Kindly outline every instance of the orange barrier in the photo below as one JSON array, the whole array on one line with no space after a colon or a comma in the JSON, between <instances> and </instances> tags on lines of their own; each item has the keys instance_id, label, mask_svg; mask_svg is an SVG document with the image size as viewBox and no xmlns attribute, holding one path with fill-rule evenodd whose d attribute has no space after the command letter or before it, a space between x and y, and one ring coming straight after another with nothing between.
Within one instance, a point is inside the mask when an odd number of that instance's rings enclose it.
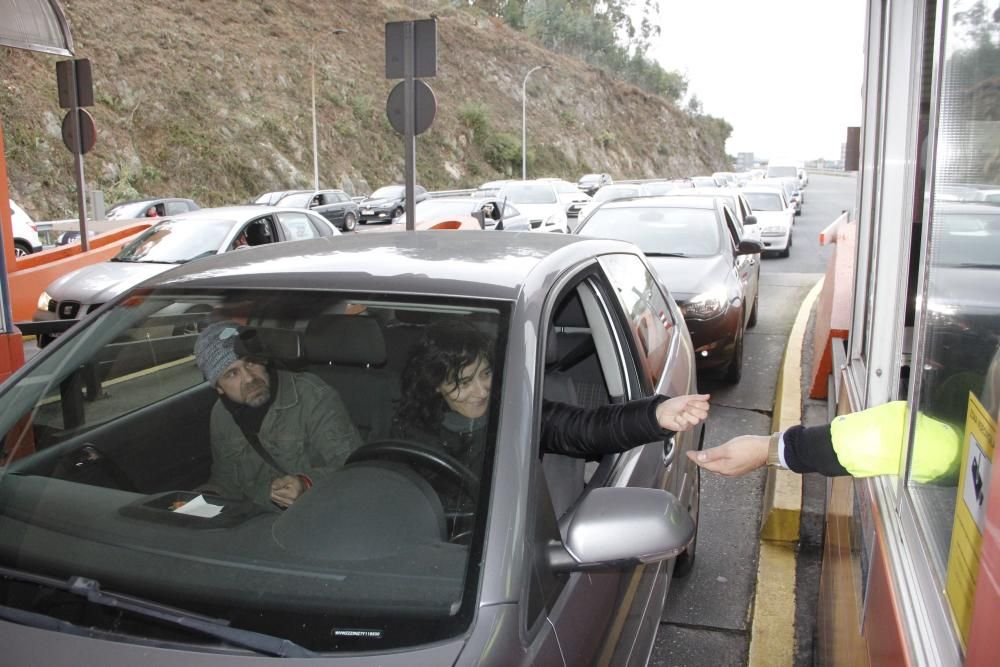
<instances>
[{"instance_id":1,"label":"orange barrier","mask_svg":"<svg viewBox=\"0 0 1000 667\"><path fill-rule=\"evenodd\" d=\"M834 337L844 339L848 337L852 312L852 303L857 225L850 223L846 211L819 234L820 245L836 244L829 262L817 306L814 333L814 358L809 395L812 399L825 399L828 394L827 376L832 372L832 355L831 344Z\"/></svg>"},{"instance_id":2,"label":"orange barrier","mask_svg":"<svg viewBox=\"0 0 1000 667\"><path fill-rule=\"evenodd\" d=\"M77 244L58 247L30 255L7 265L13 268L8 274L14 322L31 321L40 293L54 280L72 271L114 257L124 243L153 224L153 219L149 222L141 222L89 238L90 251L81 253L81 246Z\"/></svg>"}]
</instances>

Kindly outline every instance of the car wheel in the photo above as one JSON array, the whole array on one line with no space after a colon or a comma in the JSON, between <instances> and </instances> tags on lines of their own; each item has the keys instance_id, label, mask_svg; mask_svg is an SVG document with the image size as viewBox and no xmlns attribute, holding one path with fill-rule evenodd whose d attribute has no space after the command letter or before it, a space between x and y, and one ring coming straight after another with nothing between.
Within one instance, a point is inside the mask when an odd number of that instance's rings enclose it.
<instances>
[{"instance_id":1,"label":"car wheel","mask_svg":"<svg viewBox=\"0 0 1000 667\"><path fill-rule=\"evenodd\" d=\"M403 207L398 207L392 211L391 218L389 221L390 223L394 220L403 215L404 211Z\"/></svg>"},{"instance_id":2,"label":"car wheel","mask_svg":"<svg viewBox=\"0 0 1000 667\"><path fill-rule=\"evenodd\" d=\"M747 327L751 328L757 325L758 316L759 292L755 296L751 312L749 318L747 322Z\"/></svg>"},{"instance_id":3,"label":"car wheel","mask_svg":"<svg viewBox=\"0 0 1000 667\"><path fill-rule=\"evenodd\" d=\"M343 227L344 231L355 231L357 224L356 216L352 213L347 213L344 218Z\"/></svg>"},{"instance_id":4,"label":"car wheel","mask_svg":"<svg viewBox=\"0 0 1000 667\"><path fill-rule=\"evenodd\" d=\"M790 233L788 240L788 242L784 250L780 251L779 254L780 257L786 258L790 256L790 251L792 247L792 237Z\"/></svg>"},{"instance_id":5,"label":"car wheel","mask_svg":"<svg viewBox=\"0 0 1000 667\"><path fill-rule=\"evenodd\" d=\"M695 468L695 482L697 485L697 498L692 505L690 513L695 520L695 533L692 541L685 551L680 554L676 557L673 574L672 576L676 578L683 578L689 575L693 568L695 563L699 521L697 520L699 511L700 501L700 468Z\"/></svg>"},{"instance_id":6,"label":"car wheel","mask_svg":"<svg viewBox=\"0 0 1000 667\"><path fill-rule=\"evenodd\" d=\"M32 254L32 248L26 243L17 239L14 243L15 247L15 257L18 258L26 256Z\"/></svg>"},{"instance_id":7,"label":"car wheel","mask_svg":"<svg viewBox=\"0 0 1000 667\"><path fill-rule=\"evenodd\" d=\"M744 345L744 331L741 327L737 334L733 355L729 364L726 368L724 375L724 380L730 384L736 384L740 381L742 374L743 351Z\"/></svg>"}]
</instances>

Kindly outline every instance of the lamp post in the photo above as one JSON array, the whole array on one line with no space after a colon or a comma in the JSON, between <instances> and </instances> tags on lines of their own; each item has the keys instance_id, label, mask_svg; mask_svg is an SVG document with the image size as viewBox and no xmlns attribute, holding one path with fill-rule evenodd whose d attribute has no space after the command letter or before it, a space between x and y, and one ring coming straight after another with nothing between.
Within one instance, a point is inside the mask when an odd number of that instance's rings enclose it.
<instances>
[{"instance_id":1,"label":"lamp post","mask_svg":"<svg viewBox=\"0 0 1000 667\"><path fill-rule=\"evenodd\" d=\"M311 87L312 135L313 163L314 177L314 190L319 190L318 139L316 105L315 72L315 58L314 47L312 47L312 52L310 60L311 68ZM336 28L331 31L332 36L347 33L347 29Z\"/></svg>"},{"instance_id":2,"label":"lamp post","mask_svg":"<svg viewBox=\"0 0 1000 667\"><path fill-rule=\"evenodd\" d=\"M542 65L536 66L529 70L525 76L522 85L522 180L526 180L526 86L529 76L538 69L551 69L550 65Z\"/></svg>"}]
</instances>

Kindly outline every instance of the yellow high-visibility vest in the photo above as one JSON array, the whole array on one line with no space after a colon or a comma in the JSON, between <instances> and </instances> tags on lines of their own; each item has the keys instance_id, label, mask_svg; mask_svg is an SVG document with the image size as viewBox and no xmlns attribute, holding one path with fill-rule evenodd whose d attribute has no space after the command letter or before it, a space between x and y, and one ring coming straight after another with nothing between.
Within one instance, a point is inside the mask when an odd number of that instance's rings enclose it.
<instances>
[{"instance_id":1,"label":"yellow high-visibility vest","mask_svg":"<svg viewBox=\"0 0 1000 667\"><path fill-rule=\"evenodd\" d=\"M907 405L906 401L895 401L857 412L839 416L831 423L831 437L834 449L841 464L853 477L864 477L900 473L901 452L905 446ZM910 479L917 482L956 483L960 466L961 434L948 424L919 413L917 417L913 452L911 456Z\"/></svg>"}]
</instances>

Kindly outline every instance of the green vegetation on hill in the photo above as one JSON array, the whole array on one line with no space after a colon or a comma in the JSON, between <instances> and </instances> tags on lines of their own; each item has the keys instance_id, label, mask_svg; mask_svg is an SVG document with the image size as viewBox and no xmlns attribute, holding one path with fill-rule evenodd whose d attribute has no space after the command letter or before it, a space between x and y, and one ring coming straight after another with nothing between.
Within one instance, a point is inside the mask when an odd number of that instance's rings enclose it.
<instances>
[{"instance_id":1,"label":"green vegetation on hill","mask_svg":"<svg viewBox=\"0 0 1000 667\"><path fill-rule=\"evenodd\" d=\"M526 71L541 63L552 68L533 73L527 87L528 175L574 178L587 171L606 171L616 178L677 177L723 169L728 161L723 147L731 129L724 121L679 109L673 101L617 79L606 70L543 47L535 38L474 7L455 9L453 0L337 2L314 0L183 0L152 4L135 0L76 0L65 5L78 56L91 59L95 78L97 145L84 159L88 187L102 190L108 203L144 196L187 196L206 206L246 201L264 191L312 186L310 63L315 63L321 185L360 194L403 177L403 146L385 117L385 99L395 82L384 79L384 22L436 16L438 23L438 76L428 81L437 96L437 114L431 129L417 139L417 180L430 189L471 188L486 180L520 175L521 84ZM0 108L12 196L39 220L75 215L74 161L62 145L53 56L0 48ZM348 28L348 34L331 36L334 27Z\"/></svg>"}]
</instances>

